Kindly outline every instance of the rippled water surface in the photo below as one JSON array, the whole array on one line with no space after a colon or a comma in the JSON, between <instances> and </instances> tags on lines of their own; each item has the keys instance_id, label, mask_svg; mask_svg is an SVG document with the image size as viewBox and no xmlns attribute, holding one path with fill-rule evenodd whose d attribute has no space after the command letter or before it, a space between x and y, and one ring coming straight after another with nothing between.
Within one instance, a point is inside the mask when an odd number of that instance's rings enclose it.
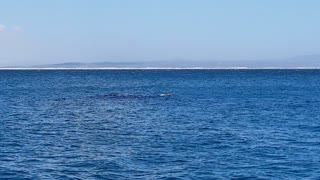
<instances>
[{"instance_id":1,"label":"rippled water surface","mask_svg":"<svg viewBox=\"0 0 320 180\"><path fill-rule=\"evenodd\" d=\"M289 179L320 178L320 71L316 70L89 70L63 71L53 70L51 71L0 71L0 178L31 179L165 179L173 178L192 179L235 178L284 178Z\"/></svg>"}]
</instances>

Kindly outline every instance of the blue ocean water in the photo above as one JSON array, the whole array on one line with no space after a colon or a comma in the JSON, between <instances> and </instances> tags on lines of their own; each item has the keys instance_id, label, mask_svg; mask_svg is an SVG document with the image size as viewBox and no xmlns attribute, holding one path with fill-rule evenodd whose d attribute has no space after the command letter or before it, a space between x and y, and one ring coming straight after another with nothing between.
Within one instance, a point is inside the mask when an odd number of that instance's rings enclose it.
<instances>
[{"instance_id":1,"label":"blue ocean water","mask_svg":"<svg viewBox=\"0 0 320 180\"><path fill-rule=\"evenodd\" d=\"M231 178L274 179L280 178L287 179L320 178L320 70L48 70L50 71L0 71L0 178L25 179L199 179Z\"/></svg>"}]
</instances>

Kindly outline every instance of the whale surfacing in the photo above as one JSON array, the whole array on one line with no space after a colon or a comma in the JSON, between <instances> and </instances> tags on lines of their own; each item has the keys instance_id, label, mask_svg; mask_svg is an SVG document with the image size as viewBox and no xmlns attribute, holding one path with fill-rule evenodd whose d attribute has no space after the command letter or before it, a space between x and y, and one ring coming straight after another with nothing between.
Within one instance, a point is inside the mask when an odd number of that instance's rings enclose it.
<instances>
[{"instance_id":1,"label":"whale surfacing","mask_svg":"<svg viewBox=\"0 0 320 180\"><path fill-rule=\"evenodd\" d=\"M168 96L172 96L172 94L168 94L162 93L164 94L160 94L159 96L164 97Z\"/></svg>"}]
</instances>

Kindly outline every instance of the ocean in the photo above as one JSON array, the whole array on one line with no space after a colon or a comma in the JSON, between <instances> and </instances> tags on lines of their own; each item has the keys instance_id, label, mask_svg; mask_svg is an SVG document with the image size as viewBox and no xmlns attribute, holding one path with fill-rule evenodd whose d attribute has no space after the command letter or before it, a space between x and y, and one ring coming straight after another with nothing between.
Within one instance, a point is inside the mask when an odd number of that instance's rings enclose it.
<instances>
[{"instance_id":1,"label":"ocean","mask_svg":"<svg viewBox=\"0 0 320 180\"><path fill-rule=\"evenodd\" d=\"M320 70L2 70L0 76L0 179L232 179L320 179Z\"/></svg>"}]
</instances>

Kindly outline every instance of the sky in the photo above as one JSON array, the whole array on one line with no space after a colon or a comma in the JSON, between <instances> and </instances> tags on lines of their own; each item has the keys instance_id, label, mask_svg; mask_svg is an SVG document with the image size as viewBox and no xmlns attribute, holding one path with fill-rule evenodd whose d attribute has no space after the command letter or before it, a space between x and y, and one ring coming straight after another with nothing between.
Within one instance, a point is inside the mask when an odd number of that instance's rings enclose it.
<instances>
[{"instance_id":1,"label":"sky","mask_svg":"<svg viewBox=\"0 0 320 180\"><path fill-rule=\"evenodd\" d=\"M181 60L204 61L224 61L263 60L285 58L300 55L311 55L320 54L320 0L178 0L47 0L29 0L25 1L17 0L0 0L0 66L47 64L68 62L135 61L170 61Z\"/></svg>"}]
</instances>

